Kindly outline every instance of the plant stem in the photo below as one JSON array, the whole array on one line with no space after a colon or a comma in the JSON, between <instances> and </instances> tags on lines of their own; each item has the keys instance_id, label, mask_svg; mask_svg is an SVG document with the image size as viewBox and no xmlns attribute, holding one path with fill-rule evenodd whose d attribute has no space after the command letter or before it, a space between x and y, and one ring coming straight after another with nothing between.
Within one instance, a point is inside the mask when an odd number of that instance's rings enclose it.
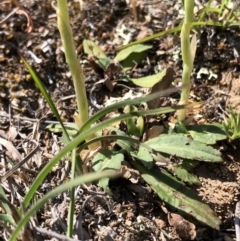
<instances>
[{"instance_id":1,"label":"plant stem","mask_svg":"<svg viewBox=\"0 0 240 241\"><path fill-rule=\"evenodd\" d=\"M75 197L75 188L71 188L70 191L70 202L68 215L67 222L67 235L68 237L72 237L74 228L74 215ZM76 160L77 158L76 153L76 149L75 147L72 151L72 163L71 180L74 180L75 176Z\"/></svg>"},{"instance_id":2,"label":"plant stem","mask_svg":"<svg viewBox=\"0 0 240 241\"><path fill-rule=\"evenodd\" d=\"M86 94L85 81L83 70L79 62L75 49L72 31L70 24L69 17L68 9L67 0L57 0L58 5L56 10L57 12L57 21L58 27L61 37L63 46L65 53L66 61L69 67L72 76L74 87L76 94L76 98L77 104L78 114L75 114L75 117L76 123L79 128L87 121L89 117L88 110L88 102ZM88 148L91 150L96 149L101 143L96 143Z\"/></svg>"},{"instance_id":3,"label":"plant stem","mask_svg":"<svg viewBox=\"0 0 240 241\"><path fill-rule=\"evenodd\" d=\"M73 38L72 30L70 26L69 16L68 11L67 0L58 0L57 15L57 19L58 27L61 37L63 46L65 53L66 61L69 67L72 77L77 98L77 106L81 123L81 125L85 123L88 119L88 103L86 94L85 81L83 70L77 58L77 55L75 49Z\"/></svg>"},{"instance_id":4,"label":"plant stem","mask_svg":"<svg viewBox=\"0 0 240 241\"><path fill-rule=\"evenodd\" d=\"M191 84L190 79L191 74L193 65L194 57L195 53L192 53L191 51L190 36L189 38L192 25L194 18L193 12L194 4L194 0L188 0L184 2L185 17L184 19L181 31L181 48L183 64L182 83L182 87L181 98L179 104L181 105L185 105L188 103L188 99L189 97ZM184 121L186 117L186 109L182 109L177 112L178 120L180 121Z\"/></svg>"}]
</instances>

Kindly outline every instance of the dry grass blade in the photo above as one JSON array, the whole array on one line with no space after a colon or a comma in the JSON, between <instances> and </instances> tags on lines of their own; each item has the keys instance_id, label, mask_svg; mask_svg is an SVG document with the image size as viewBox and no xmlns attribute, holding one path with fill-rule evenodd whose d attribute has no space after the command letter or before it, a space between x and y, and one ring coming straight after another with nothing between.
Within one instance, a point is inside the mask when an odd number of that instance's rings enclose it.
<instances>
[{"instance_id":1,"label":"dry grass blade","mask_svg":"<svg viewBox=\"0 0 240 241\"><path fill-rule=\"evenodd\" d=\"M19 160L20 160L22 161L20 161L9 171L3 176L1 178L1 182L3 182L10 176L19 168L25 164L28 160L34 156L39 149L39 145L34 141L31 141L35 144L35 148L22 160L21 159L22 159L20 153L13 147L11 143L5 140L0 138L0 143L2 144L3 140L4 142L8 142L8 146L10 143L10 145L12 149L13 150L19 153L20 157Z\"/></svg>"},{"instance_id":2,"label":"dry grass blade","mask_svg":"<svg viewBox=\"0 0 240 241\"><path fill-rule=\"evenodd\" d=\"M2 25L12 16L20 9L18 8L14 8L7 16L0 21L0 25Z\"/></svg>"}]
</instances>

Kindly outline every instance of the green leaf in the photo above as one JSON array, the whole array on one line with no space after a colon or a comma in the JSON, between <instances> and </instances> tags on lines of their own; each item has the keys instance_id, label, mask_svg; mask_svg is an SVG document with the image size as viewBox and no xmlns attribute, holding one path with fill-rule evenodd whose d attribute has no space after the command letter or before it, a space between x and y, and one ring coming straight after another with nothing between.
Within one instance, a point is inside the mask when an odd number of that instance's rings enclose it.
<instances>
[{"instance_id":1,"label":"green leaf","mask_svg":"<svg viewBox=\"0 0 240 241\"><path fill-rule=\"evenodd\" d=\"M111 64L112 60L106 56L106 55L97 44L90 40L84 40L83 43L84 52L90 57L93 56L97 58L92 60L93 61L98 65L98 66L104 70L106 70L109 65Z\"/></svg>"},{"instance_id":2,"label":"green leaf","mask_svg":"<svg viewBox=\"0 0 240 241\"><path fill-rule=\"evenodd\" d=\"M124 60L129 57L132 53L140 53L145 51L153 47L150 45L137 44L132 46L131 46L122 50L118 53L114 59L114 61L119 62L123 61Z\"/></svg>"},{"instance_id":3,"label":"green leaf","mask_svg":"<svg viewBox=\"0 0 240 241\"><path fill-rule=\"evenodd\" d=\"M123 50L118 53L114 60L116 62L121 62L121 65L123 69L123 71L126 71L134 67L142 61L147 55L146 50L147 50L153 47L149 45L138 44L133 46L132 46Z\"/></svg>"},{"instance_id":4,"label":"green leaf","mask_svg":"<svg viewBox=\"0 0 240 241\"><path fill-rule=\"evenodd\" d=\"M95 156L93 160L92 161L92 167L96 172L110 170L108 169L115 170L119 170L121 166L121 164L124 159L124 155L121 153L111 150L100 150ZM111 192L108 186L109 180L109 178L104 178L100 180L99 181L98 185L103 188L106 192L110 194Z\"/></svg>"},{"instance_id":5,"label":"green leaf","mask_svg":"<svg viewBox=\"0 0 240 241\"><path fill-rule=\"evenodd\" d=\"M135 136L140 137L138 129L135 122L137 117L133 117L132 119L129 119L126 121L128 134L132 136ZM123 112L125 113L129 113L133 112L138 111L137 107L132 105L128 105L124 108Z\"/></svg>"},{"instance_id":6,"label":"green leaf","mask_svg":"<svg viewBox=\"0 0 240 241\"><path fill-rule=\"evenodd\" d=\"M109 131L110 130L116 131L118 138L116 138L116 144L129 154L133 157L141 161L147 168L151 168L153 163L153 158L151 154L150 155L150 150L149 150L145 147L145 143L142 143L138 140L128 137L128 135L124 132L113 127L108 127Z\"/></svg>"},{"instance_id":7,"label":"green leaf","mask_svg":"<svg viewBox=\"0 0 240 241\"><path fill-rule=\"evenodd\" d=\"M227 138L226 134L224 131L222 126L218 124L205 124L203 125L196 125L188 126L187 128L188 132L195 141L198 141L207 144L212 145L216 143L217 141L224 140Z\"/></svg>"},{"instance_id":8,"label":"green leaf","mask_svg":"<svg viewBox=\"0 0 240 241\"><path fill-rule=\"evenodd\" d=\"M91 127L91 125L98 121L104 116L109 113L117 109L127 105L132 105L139 104L143 102L147 102L154 99L158 98L162 96L165 96L176 91L178 89L176 88L170 88L172 89L163 90L153 94L142 97L136 98L135 99L122 101L106 107L101 110L94 115L90 117L88 121L81 127L79 133ZM153 115L170 112L177 111L175 110L184 108L183 104L182 106L174 106L164 107L152 110L140 110L136 112L132 113L128 113L133 115L131 116L136 116Z\"/></svg>"},{"instance_id":9,"label":"green leaf","mask_svg":"<svg viewBox=\"0 0 240 241\"><path fill-rule=\"evenodd\" d=\"M181 106L164 107L152 110L139 111L135 113L131 113L123 114L117 117L103 121L92 127L90 126L93 124L104 116L108 113L129 104L133 105L139 103L148 101L153 99L159 97L160 93L164 94L173 92L173 88L172 90L161 91L161 92L142 97L131 100L124 101L116 103L101 110L97 113L91 117L89 119L81 128L76 138L75 138L69 143L55 156L46 164L35 179L31 187L24 197L23 204L24 207L28 207L31 200L39 186L40 186L45 178L51 170L67 153L71 151L84 141L90 136L94 134L98 131L110 126L114 123L120 121L125 120L137 115L150 115L168 113L184 107ZM24 213L22 209L20 209L20 213Z\"/></svg>"},{"instance_id":10,"label":"green leaf","mask_svg":"<svg viewBox=\"0 0 240 241\"><path fill-rule=\"evenodd\" d=\"M8 200L6 195L1 185L0 186L0 194L1 198L0 201L1 205L0 205L2 208L6 213L4 214L0 214L0 221L12 224L13 225L17 224L16 223L13 217L14 213L15 210L11 210L11 207L7 201L6 202L3 200Z\"/></svg>"},{"instance_id":11,"label":"green leaf","mask_svg":"<svg viewBox=\"0 0 240 241\"><path fill-rule=\"evenodd\" d=\"M12 225L16 225L16 224L12 216L7 214L0 214L0 221L6 223L8 223Z\"/></svg>"},{"instance_id":12,"label":"green leaf","mask_svg":"<svg viewBox=\"0 0 240 241\"><path fill-rule=\"evenodd\" d=\"M76 134L78 130L78 128L76 124L74 123L70 123L71 122L67 123L63 123L69 136L72 136ZM57 133L61 133L63 130L61 125L59 124L50 124L48 125L44 128L50 131L50 132Z\"/></svg>"},{"instance_id":13,"label":"green leaf","mask_svg":"<svg viewBox=\"0 0 240 241\"><path fill-rule=\"evenodd\" d=\"M166 135L163 134L159 136L151 139L144 143L146 144L153 149L160 152L166 153L171 155L175 155L179 157L190 159L194 159L202 161L211 162L220 162L222 161L221 154L220 152L213 148L197 141L195 141L187 137L183 134L180 134Z\"/></svg>"},{"instance_id":14,"label":"green leaf","mask_svg":"<svg viewBox=\"0 0 240 241\"><path fill-rule=\"evenodd\" d=\"M169 167L168 165L168 170L169 170L173 171L174 175L175 175L181 180L185 183L187 183L191 185L193 184L196 185L200 185L201 183L197 177L192 174L190 174L187 170L182 167L182 165L178 166L170 165Z\"/></svg>"},{"instance_id":15,"label":"green leaf","mask_svg":"<svg viewBox=\"0 0 240 241\"><path fill-rule=\"evenodd\" d=\"M184 134L188 134L188 132L186 126L183 124L185 123L179 122L177 123L173 126L169 128L167 133L170 134L180 134L180 133Z\"/></svg>"},{"instance_id":16,"label":"green leaf","mask_svg":"<svg viewBox=\"0 0 240 241\"><path fill-rule=\"evenodd\" d=\"M8 204L7 202L3 202L2 200L1 205L1 206L8 215L11 215L12 213L11 209ZM0 186L0 194L3 198L3 199L7 200L7 197L1 185Z\"/></svg>"},{"instance_id":17,"label":"green leaf","mask_svg":"<svg viewBox=\"0 0 240 241\"><path fill-rule=\"evenodd\" d=\"M220 220L211 208L200 200L200 199L191 189L186 187L183 183L179 181L171 175L164 171L157 169L153 169L149 170L140 164L135 162L131 161L131 165L135 167L136 169L140 171L142 177L151 187L155 192L162 200L170 205L172 209L176 209L187 216L190 215L199 221L215 229L219 229L219 226L221 222Z\"/></svg>"},{"instance_id":18,"label":"green leaf","mask_svg":"<svg viewBox=\"0 0 240 241\"><path fill-rule=\"evenodd\" d=\"M20 221L21 219L21 218L18 212L17 207L10 202L9 202L7 198L5 198L5 195L0 195L0 199L1 205L5 210L3 211L6 211L5 217L3 214L2 218L3 220L1 221L5 221L9 222L14 225Z\"/></svg>"},{"instance_id":19,"label":"green leaf","mask_svg":"<svg viewBox=\"0 0 240 241\"><path fill-rule=\"evenodd\" d=\"M100 58L96 60L96 62L99 66L100 67L104 70L108 69L107 68L112 62L110 58L106 57L107 58Z\"/></svg>"},{"instance_id":20,"label":"green leaf","mask_svg":"<svg viewBox=\"0 0 240 241\"><path fill-rule=\"evenodd\" d=\"M185 159L183 161L182 159L181 167L188 171L192 171L199 163L199 162L195 160L191 160Z\"/></svg>"},{"instance_id":21,"label":"green leaf","mask_svg":"<svg viewBox=\"0 0 240 241\"><path fill-rule=\"evenodd\" d=\"M147 149L141 146L140 146L139 150L136 155L131 152L131 154L134 158L135 157L141 161L144 166L150 169L151 167L152 169L153 163L153 158L152 156Z\"/></svg>"},{"instance_id":22,"label":"green leaf","mask_svg":"<svg viewBox=\"0 0 240 241\"><path fill-rule=\"evenodd\" d=\"M135 45L137 44L141 44L155 39L158 38L163 37L165 35L170 34L181 31L182 23L178 26L167 30L166 30L156 33L136 41L130 43L126 45L120 47L119 50L125 49Z\"/></svg>"},{"instance_id":23,"label":"green leaf","mask_svg":"<svg viewBox=\"0 0 240 241\"><path fill-rule=\"evenodd\" d=\"M144 123L145 125L144 119L142 116L138 117L136 123L136 127L138 131L137 133L139 134L136 136L141 137L142 136L144 131L144 125L145 127Z\"/></svg>"},{"instance_id":24,"label":"green leaf","mask_svg":"<svg viewBox=\"0 0 240 241\"><path fill-rule=\"evenodd\" d=\"M129 119L126 121L127 125L128 134L132 136L141 137L143 133L144 129L144 120L142 116L138 116L140 117L134 117L131 119ZM138 111L138 108L136 106L130 105L129 107L129 105L124 108L124 113L129 113Z\"/></svg>"},{"instance_id":25,"label":"green leaf","mask_svg":"<svg viewBox=\"0 0 240 241\"><path fill-rule=\"evenodd\" d=\"M138 44L146 43L147 42L164 36L168 34L176 33L181 31L182 25L182 21L178 26L173 28L156 33L141 39L130 43L126 45L120 47L119 50L125 49L131 46ZM218 21L214 21L210 20L211 21L197 21L192 23L192 27L204 26L223 27L224 27L224 25L223 23ZM239 20L234 22L230 22L228 25L228 27L235 26L239 26L240 24Z\"/></svg>"},{"instance_id":26,"label":"green leaf","mask_svg":"<svg viewBox=\"0 0 240 241\"><path fill-rule=\"evenodd\" d=\"M238 139L240 136L240 113L238 113L231 107L229 107L229 110L230 114L229 118L227 118L223 124L223 127L226 134L231 140Z\"/></svg>"},{"instance_id":27,"label":"green leaf","mask_svg":"<svg viewBox=\"0 0 240 241\"><path fill-rule=\"evenodd\" d=\"M106 59L107 57L106 55L96 43L90 40L85 40L87 39L83 40L83 46L84 52L90 56L97 56L95 57Z\"/></svg>"},{"instance_id":28,"label":"green leaf","mask_svg":"<svg viewBox=\"0 0 240 241\"><path fill-rule=\"evenodd\" d=\"M121 65L124 72L125 72L135 67L139 64L146 58L147 54L146 52L142 52L140 53L133 53L129 55L126 59L121 62Z\"/></svg>"},{"instance_id":29,"label":"green leaf","mask_svg":"<svg viewBox=\"0 0 240 241\"><path fill-rule=\"evenodd\" d=\"M45 100L46 100L54 115L57 119L61 125L61 126L63 130L63 135L65 135L65 138L69 140L67 141L70 141L70 139L66 130L64 126L60 116L57 109L52 100L50 95L45 87L38 76L34 70L28 63L23 56L20 55L21 59L35 82L37 86L43 95Z\"/></svg>"},{"instance_id":30,"label":"green leaf","mask_svg":"<svg viewBox=\"0 0 240 241\"><path fill-rule=\"evenodd\" d=\"M132 141L130 140L126 140L118 139L116 142L116 144L122 148L124 150L129 153L132 151L135 151L134 145ZM128 137L128 135L124 132L120 130L116 130L117 135L125 136Z\"/></svg>"},{"instance_id":31,"label":"green leaf","mask_svg":"<svg viewBox=\"0 0 240 241\"><path fill-rule=\"evenodd\" d=\"M214 13L219 13L220 14L221 13L221 9L217 8L205 7L201 9L200 9L198 13L199 14L204 13L202 12L207 13L211 13L209 12Z\"/></svg>"},{"instance_id":32,"label":"green leaf","mask_svg":"<svg viewBox=\"0 0 240 241\"><path fill-rule=\"evenodd\" d=\"M154 86L157 83L161 81L166 74L167 73L167 69L164 69L162 72L152 75L145 77L140 78L132 79L131 80L135 85L146 88L150 88Z\"/></svg>"}]
</instances>

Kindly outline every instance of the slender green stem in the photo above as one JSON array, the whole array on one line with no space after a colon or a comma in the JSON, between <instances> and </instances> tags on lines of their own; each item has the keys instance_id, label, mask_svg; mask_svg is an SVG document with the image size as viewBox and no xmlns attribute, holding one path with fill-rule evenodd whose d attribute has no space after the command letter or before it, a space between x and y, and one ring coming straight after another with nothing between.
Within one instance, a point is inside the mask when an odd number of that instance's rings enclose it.
<instances>
[{"instance_id":1,"label":"slender green stem","mask_svg":"<svg viewBox=\"0 0 240 241\"><path fill-rule=\"evenodd\" d=\"M191 74L193 65L194 57L193 53L191 51L190 36L189 38L192 25L194 18L193 12L194 4L194 0L188 0L184 2L184 4L185 16L182 27L181 32L181 48L183 64L182 83L183 89L182 87L181 98L179 104L181 104L186 105L189 97L191 84L190 79ZM182 109L177 112L179 122L180 121L184 121L186 116L186 109Z\"/></svg>"},{"instance_id":2,"label":"slender green stem","mask_svg":"<svg viewBox=\"0 0 240 241\"><path fill-rule=\"evenodd\" d=\"M67 0L58 0L57 3L58 4L57 9L57 19L58 27L61 37L63 46L65 53L66 61L69 67L70 71L72 75L74 86L76 94L77 104L79 115L80 125L84 124L88 119L88 103L86 94L85 81L83 70L77 58L74 43L72 31L70 24L68 11Z\"/></svg>"},{"instance_id":3,"label":"slender green stem","mask_svg":"<svg viewBox=\"0 0 240 241\"><path fill-rule=\"evenodd\" d=\"M68 11L67 0L57 0L58 5L56 10L57 12L57 19L58 27L61 37L63 46L65 53L66 61L69 67L72 76L76 97L78 112L74 114L74 119L76 123L79 128L87 121L89 117L88 108L88 102L86 94L85 81L83 70L77 58L77 55L75 49L72 31L70 24ZM89 146L90 150L96 149L102 143L94 143L93 145ZM91 138L90 136L89 139L94 138L94 134Z\"/></svg>"},{"instance_id":4,"label":"slender green stem","mask_svg":"<svg viewBox=\"0 0 240 241\"><path fill-rule=\"evenodd\" d=\"M75 194L75 189L73 186L70 190L70 202L68 216L67 236L70 237L72 237L73 233L73 222L74 212ZM72 161L71 176L71 180L74 180L75 176L76 158L76 148L74 148L72 152Z\"/></svg>"}]
</instances>

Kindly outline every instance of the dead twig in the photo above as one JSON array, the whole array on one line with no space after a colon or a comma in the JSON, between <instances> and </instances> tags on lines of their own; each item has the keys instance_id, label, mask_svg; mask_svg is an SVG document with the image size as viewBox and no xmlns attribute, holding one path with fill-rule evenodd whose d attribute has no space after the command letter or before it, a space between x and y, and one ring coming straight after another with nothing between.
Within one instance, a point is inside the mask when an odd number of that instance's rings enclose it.
<instances>
[{"instance_id":1,"label":"dead twig","mask_svg":"<svg viewBox=\"0 0 240 241\"><path fill-rule=\"evenodd\" d=\"M35 155L39 149L39 145L34 142L36 141L32 141L36 146L24 159L20 161L14 166L13 167L10 171L7 172L4 176L0 177L1 182L3 182L10 176L19 168L24 165L27 161Z\"/></svg>"},{"instance_id":2,"label":"dead twig","mask_svg":"<svg viewBox=\"0 0 240 241\"><path fill-rule=\"evenodd\" d=\"M30 122L39 122L39 119L30 118L26 117L16 116L12 116L8 114L2 113L0 113L0 117L12 119L14 119ZM43 123L48 124L59 124L59 122L58 121L42 120ZM64 122L64 124L69 124L72 122Z\"/></svg>"},{"instance_id":3,"label":"dead twig","mask_svg":"<svg viewBox=\"0 0 240 241\"><path fill-rule=\"evenodd\" d=\"M237 202L235 210L235 229L236 237L236 241L240 241L240 202Z\"/></svg>"},{"instance_id":4,"label":"dead twig","mask_svg":"<svg viewBox=\"0 0 240 241\"><path fill-rule=\"evenodd\" d=\"M138 15L136 3L136 0L130 0L131 2L133 13L135 23L136 22L138 22Z\"/></svg>"},{"instance_id":5,"label":"dead twig","mask_svg":"<svg viewBox=\"0 0 240 241\"><path fill-rule=\"evenodd\" d=\"M4 24L7 20L15 14L17 14L24 15L27 19L27 30L26 30L29 34L33 29L33 22L30 15L22 5L16 0L12 0L10 1L5 1L1 3L1 5L9 3L11 3L11 4L16 6L17 7L13 9L5 18L0 21L0 25Z\"/></svg>"},{"instance_id":6,"label":"dead twig","mask_svg":"<svg viewBox=\"0 0 240 241\"><path fill-rule=\"evenodd\" d=\"M59 234L55 232L51 231L38 227L34 227L34 228L37 232L50 237L55 238L58 240L69 241L82 241L80 240L71 238L64 235Z\"/></svg>"}]
</instances>

